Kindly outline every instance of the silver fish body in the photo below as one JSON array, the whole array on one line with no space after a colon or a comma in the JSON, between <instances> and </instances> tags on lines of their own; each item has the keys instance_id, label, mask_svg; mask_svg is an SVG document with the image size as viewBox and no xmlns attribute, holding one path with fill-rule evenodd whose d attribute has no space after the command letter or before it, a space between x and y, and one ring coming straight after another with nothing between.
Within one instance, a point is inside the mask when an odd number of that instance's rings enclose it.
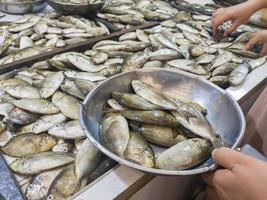
<instances>
[{"instance_id":1,"label":"silver fish body","mask_svg":"<svg viewBox=\"0 0 267 200\"><path fill-rule=\"evenodd\" d=\"M78 119L78 110L80 102L75 98L74 97L58 91L53 95L52 100L52 102L57 106L64 115L72 119Z\"/></svg>"},{"instance_id":2,"label":"silver fish body","mask_svg":"<svg viewBox=\"0 0 267 200\"><path fill-rule=\"evenodd\" d=\"M70 163L74 161L74 160L73 156L67 153L51 152L44 152L42 153L34 154L34 155L18 159L14 161L10 164L10 168L15 172L20 174L31 175L37 174L47 170L62 166Z\"/></svg>"},{"instance_id":3,"label":"silver fish body","mask_svg":"<svg viewBox=\"0 0 267 200\"><path fill-rule=\"evenodd\" d=\"M138 132L130 132L130 139L125 152L124 154L126 159L127 159L135 163L137 163L145 167L147 167L151 168L155 167L155 162L154 153L150 146Z\"/></svg>"},{"instance_id":4,"label":"silver fish body","mask_svg":"<svg viewBox=\"0 0 267 200\"><path fill-rule=\"evenodd\" d=\"M164 152L157 158L156 163L158 168L168 170L182 170L190 168L195 166L201 163L207 159L208 159L211 154L212 150L212 146L209 142L209 141L205 139L193 138L195 139L191 139L180 142L174 146Z\"/></svg>"},{"instance_id":5,"label":"silver fish body","mask_svg":"<svg viewBox=\"0 0 267 200\"><path fill-rule=\"evenodd\" d=\"M111 116L104 119L102 123L101 130L101 140L104 145L108 147L111 151L115 153L121 157L123 157L128 144L130 138L130 134L127 120L122 116L120 115L114 115L116 116Z\"/></svg>"},{"instance_id":6,"label":"silver fish body","mask_svg":"<svg viewBox=\"0 0 267 200\"><path fill-rule=\"evenodd\" d=\"M116 100L121 104L130 108L138 109L143 110L154 110L159 109L162 107L153 104L147 101L141 97L137 95L125 93L113 92L112 94L112 98Z\"/></svg>"},{"instance_id":7,"label":"silver fish body","mask_svg":"<svg viewBox=\"0 0 267 200\"><path fill-rule=\"evenodd\" d=\"M149 102L156 105L160 106L165 109L170 110L175 110L176 108L176 106L172 101L162 94L162 93L151 86L143 82L138 80L134 80L133 82L132 80L132 86L136 94L140 96Z\"/></svg>"},{"instance_id":8,"label":"silver fish body","mask_svg":"<svg viewBox=\"0 0 267 200\"><path fill-rule=\"evenodd\" d=\"M80 180L81 179L86 175L92 173L92 172L97 166L100 162L102 158L101 153L97 148L97 147L92 144L89 140L90 139L85 139L82 144L80 148L77 153L75 161L75 170L77 178L78 179Z\"/></svg>"},{"instance_id":9,"label":"silver fish body","mask_svg":"<svg viewBox=\"0 0 267 200\"><path fill-rule=\"evenodd\" d=\"M243 83L245 80L248 74L249 73L250 73L252 69L251 68L250 64L249 63L245 63L238 66L238 67L233 70L229 76L229 81L232 86L237 86Z\"/></svg>"},{"instance_id":10,"label":"silver fish body","mask_svg":"<svg viewBox=\"0 0 267 200\"><path fill-rule=\"evenodd\" d=\"M85 135L79 124L80 123L76 120L72 121L61 123L56 124L48 130L48 133L53 136L66 139L80 139L85 137Z\"/></svg>"},{"instance_id":11,"label":"silver fish body","mask_svg":"<svg viewBox=\"0 0 267 200\"><path fill-rule=\"evenodd\" d=\"M22 99L20 100L13 100L12 103L17 107L34 113L41 114L54 114L59 113L60 110L59 109L56 105L49 101L42 99Z\"/></svg>"}]
</instances>

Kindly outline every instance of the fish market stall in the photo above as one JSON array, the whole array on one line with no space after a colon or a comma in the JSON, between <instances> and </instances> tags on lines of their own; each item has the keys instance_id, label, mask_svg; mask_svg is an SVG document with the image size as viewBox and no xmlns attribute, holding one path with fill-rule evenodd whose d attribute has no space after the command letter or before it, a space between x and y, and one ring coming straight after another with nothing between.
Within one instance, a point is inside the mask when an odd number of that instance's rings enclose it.
<instances>
[{"instance_id":1,"label":"fish market stall","mask_svg":"<svg viewBox=\"0 0 267 200\"><path fill-rule=\"evenodd\" d=\"M78 199L149 199L175 198L180 199L189 199L194 191L202 187L197 176L167 177L157 177L123 166L118 165L111 160L100 156L98 151L85 139L82 143L78 140L85 138L77 122L78 105L91 90L108 78L120 73L141 68L165 68L184 73L189 73L208 80L222 87L237 100L246 113L266 83L267 72L266 67L266 57L258 58L257 52L243 52L244 43L249 39L251 32L258 31L256 27L243 26L242 33L220 42L214 42L210 34L211 16L200 14L190 14L173 10L173 20L165 19L170 17L159 9L157 16L152 16L147 10L147 5L134 5L130 0L130 5L120 5L136 15L136 10L142 10L142 14L151 17L159 18L160 22L153 22L147 25L141 25L145 22L140 16L133 20L125 13L116 16L114 6L107 7L98 17L106 20L125 30L104 36L92 38L92 36L105 35L109 30L99 23L71 16L53 17L43 14L28 19L24 17L8 28L10 32L16 35L22 34L17 41L10 43L8 36L5 42L9 45L1 47L11 53L2 60L2 73L17 69L13 72L5 74L1 77L1 86L4 91L1 95L1 100L8 123L2 121L1 126L5 132L1 135L4 142L1 148L14 173L20 173L16 177L27 198L34 199L49 197L53 199L56 195ZM44 166L35 165L33 171L22 168L21 164L26 165L33 160L46 160L51 166ZM19 50L34 48L34 54L38 54L28 59L23 57ZM48 52L32 46L33 42L37 42L43 39L47 41L40 46L52 48ZM32 33L23 33L27 30L15 30L22 25L26 19L26 26L34 27ZM84 42L67 45L69 40L85 38ZM90 152L89 162L80 162L85 152ZM66 183L66 188L71 184L76 185L65 193L65 188L60 187L61 182ZM40 180L44 189L39 192ZM54 27L53 23L60 24L61 28ZM38 33L42 38L34 40ZM35 148L41 140L41 148ZM54 49L64 43L65 47ZM28 107L29 104L36 105L36 108ZM17 117L23 115L27 121ZM72 105L70 110L64 104ZM71 156L70 152L75 153L76 157ZM30 141L25 145L24 140ZM80 27L73 27L73 23ZM152 7L158 7L155 3ZM75 136L71 130L75 130ZM91 33L85 32L90 29ZM71 177L66 180L66 176ZM48 28L45 23L49 24Z\"/></svg>"}]
</instances>

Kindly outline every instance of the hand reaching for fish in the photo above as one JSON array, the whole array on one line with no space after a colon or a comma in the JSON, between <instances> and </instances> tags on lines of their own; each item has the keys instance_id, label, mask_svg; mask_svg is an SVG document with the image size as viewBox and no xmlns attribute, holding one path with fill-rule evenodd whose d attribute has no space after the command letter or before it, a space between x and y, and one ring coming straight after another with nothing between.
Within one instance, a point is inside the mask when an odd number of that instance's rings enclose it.
<instances>
[{"instance_id":1,"label":"hand reaching for fish","mask_svg":"<svg viewBox=\"0 0 267 200\"><path fill-rule=\"evenodd\" d=\"M246 49L249 50L255 49L257 47L261 47L260 50L260 56L264 56L267 55L267 30L263 30L263 31L258 32L254 34L253 35L252 37L246 46Z\"/></svg>"},{"instance_id":2,"label":"hand reaching for fish","mask_svg":"<svg viewBox=\"0 0 267 200\"><path fill-rule=\"evenodd\" d=\"M215 199L220 200L260 200L267 199L267 193L266 189L267 185L267 164L264 162L251 157L230 149L226 148L221 148L213 151L212 156L215 162L216 162L226 169L220 169L214 172L208 173L202 176L203 179L208 185L206 196L206 200L211 200Z\"/></svg>"},{"instance_id":3,"label":"hand reaching for fish","mask_svg":"<svg viewBox=\"0 0 267 200\"><path fill-rule=\"evenodd\" d=\"M236 5L231 7L218 9L213 15L213 33L216 38L218 37L219 33L219 26L223 24L224 22L231 21L232 25L223 33L223 37L225 37L232 33L237 27L249 19L249 18L253 13L257 11L258 5L257 7L255 1L248 1L248 2Z\"/></svg>"}]
</instances>

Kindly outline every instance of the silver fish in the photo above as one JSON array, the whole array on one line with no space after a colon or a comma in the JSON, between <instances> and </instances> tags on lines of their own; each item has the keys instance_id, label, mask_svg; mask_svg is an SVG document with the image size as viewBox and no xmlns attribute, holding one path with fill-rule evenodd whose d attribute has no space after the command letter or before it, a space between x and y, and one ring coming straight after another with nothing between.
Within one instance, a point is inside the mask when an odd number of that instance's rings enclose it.
<instances>
[{"instance_id":1,"label":"silver fish","mask_svg":"<svg viewBox=\"0 0 267 200\"><path fill-rule=\"evenodd\" d=\"M179 53L177 51L165 48L164 49L160 49L156 51L150 53L150 60L165 61L173 60L175 59L182 58L182 55Z\"/></svg>"},{"instance_id":2,"label":"silver fish","mask_svg":"<svg viewBox=\"0 0 267 200\"><path fill-rule=\"evenodd\" d=\"M10 86L12 85L8 86L7 86L4 88L5 92L12 96L16 98L40 98L40 94L38 90L35 88L30 86L16 85Z\"/></svg>"},{"instance_id":3,"label":"silver fish","mask_svg":"<svg viewBox=\"0 0 267 200\"><path fill-rule=\"evenodd\" d=\"M75 161L75 169L76 175L79 180L83 178L86 174L90 174L97 166L100 162L102 157L101 154L101 153L97 148L97 147L92 144L89 140L90 139L85 139L82 144L77 153Z\"/></svg>"},{"instance_id":4,"label":"silver fish","mask_svg":"<svg viewBox=\"0 0 267 200\"><path fill-rule=\"evenodd\" d=\"M104 63L108 58L108 54L103 52L99 52L97 53L93 55L92 55L91 59L93 63L98 65L99 64Z\"/></svg>"},{"instance_id":5,"label":"silver fish","mask_svg":"<svg viewBox=\"0 0 267 200\"><path fill-rule=\"evenodd\" d=\"M67 59L68 59L70 63L79 69L86 72L98 72L102 70L103 68L97 66L92 62L91 58L88 57L79 53L72 53L67 55Z\"/></svg>"},{"instance_id":6,"label":"silver fish","mask_svg":"<svg viewBox=\"0 0 267 200\"><path fill-rule=\"evenodd\" d=\"M177 126L178 122L177 121L173 116L166 112L158 110L148 111L138 111L124 110L120 112L125 118L138 122L149 124L165 126L169 126L173 127Z\"/></svg>"},{"instance_id":7,"label":"silver fish","mask_svg":"<svg viewBox=\"0 0 267 200\"><path fill-rule=\"evenodd\" d=\"M165 109L170 110L175 110L176 108L176 107L175 103L165 96L159 91L151 86L141 81L137 80L133 80L132 82L132 86L136 94L140 96L146 100L151 103L159 106Z\"/></svg>"},{"instance_id":8,"label":"silver fish","mask_svg":"<svg viewBox=\"0 0 267 200\"><path fill-rule=\"evenodd\" d=\"M205 54L201 56L196 59L197 60L197 64L208 64L212 63L212 61L217 57L214 55L209 54Z\"/></svg>"},{"instance_id":9,"label":"silver fish","mask_svg":"<svg viewBox=\"0 0 267 200\"><path fill-rule=\"evenodd\" d=\"M122 35L119 37L119 41L129 40L133 40L137 39L137 35L136 32L128 32L130 33L126 33Z\"/></svg>"},{"instance_id":10,"label":"silver fish","mask_svg":"<svg viewBox=\"0 0 267 200\"><path fill-rule=\"evenodd\" d=\"M53 136L66 139L80 139L85 137L85 135L79 124L80 123L76 120L72 121L70 121L62 123L57 124L52 127L48 130L48 133Z\"/></svg>"},{"instance_id":11,"label":"silver fish","mask_svg":"<svg viewBox=\"0 0 267 200\"><path fill-rule=\"evenodd\" d=\"M122 116L120 115L116 115L105 118L104 120L103 120L101 128L101 140L104 145L108 147L111 151L115 153L121 157L123 157L128 144L130 138L130 134L127 120Z\"/></svg>"},{"instance_id":12,"label":"silver fish","mask_svg":"<svg viewBox=\"0 0 267 200\"><path fill-rule=\"evenodd\" d=\"M212 72L212 76L227 75L233 71L238 65L239 64L233 63L226 63L218 67Z\"/></svg>"},{"instance_id":13,"label":"silver fish","mask_svg":"<svg viewBox=\"0 0 267 200\"><path fill-rule=\"evenodd\" d=\"M137 163L145 167L153 168L155 165L154 153L150 146L138 132L130 132L130 138L129 142L125 151L125 157L126 159L134 162L135 163Z\"/></svg>"},{"instance_id":14,"label":"silver fish","mask_svg":"<svg viewBox=\"0 0 267 200\"><path fill-rule=\"evenodd\" d=\"M176 27L183 31L186 31L193 34L198 34L199 33L198 30L195 29L185 24L179 23L175 25L177 26Z\"/></svg>"},{"instance_id":15,"label":"silver fish","mask_svg":"<svg viewBox=\"0 0 267 200\"><path fill-rule=\"evenodd\" d=\"M123 62L122 70L124 71L128 71L138 69L142 67L145 62L149 59L149 52L145 51L143 52L138 52L125 59L124 64Z\"/></svg>"},{"instance_id":16,"label":"silver fish","mask_svg":"<svg viewBox=\"0 0 267 200\"><path fill-rule=\"evenodd\" d=\"M77 178L75 174L75 166L74 164L70 164L62 169L62 170L57 176L52 183L50 187L47 195L47 199L54 199L52 200L61 199L65 199L79 191L81 188L81 181L78 179Z\"/></svg>"},{"instance_id":17,"label":"silver fish","mask_svg":"<svg viewBox=\"0 0 267 200\"><path fill-rule=\"evenodd\" d=\"M176 119L180 125L193 133L202 137L210 140L214 146L215 148L219 147L223 145L220 139L215 131L209 122L202 114L192 107L187 104L183 103L181 103L176 111L171 111L172 114Z\"/></svg>"},{"instance_id":18,"label":"silver fish","mask_svg":"<svg viewBox=\"0 0 267 200\"><path fill-rule=\"evenodd\" d=\"M77 88L77 87L74 82L74 81L65 80L61 85L60 87L62 91L67 93L79 99L83 100L85 97L85 96L81 90Z\"/></svg>"},{"instance_id":19,"label":"silver fish","mask_svg":"<svg viewBox=\"0 0 267 200\"><path fill-rule=\"evenodd\" d=\"M93 82L85 80L76 79L74 82L78 89L82 91L83 93L83 94L87 95L92 89L96 87L96 86Z\"/></svg>"},{"instance_id":20,"label":"silver fish","mask_svg":"<svg viewBox=\"0 0 267 200\"><path fill-rule=\"evenodd\" d=\"M105 76L95 73L83 72L71 71L68 71L64 72L65 76L73 80L80 79L82 80L94 82L99 81L105 80L106 78Z\"/></svg>"},{"instance_id":21,"label":"silver fish","mask_svg":"<svg viewBox=\"0 0 267 200\"><path fill-rule=\"evenodd\" d=\"M233 54L229 52L226 51L224 52L223 53L218 55L216 59L214 60L213 64L210 68L209 71L213 71L216 68L222 65L231 61L233 56Z\"/></svg>"},{"instance_id":22,"label":"silver fish","mask_svg":"<svg viewBox=\"0 0 267 200\"><path fill-rule=\"evenodd\" d=\"M11 101L16 107L35 113L42 114L54 114L59 113L60 109L59 111L58 107L51 102L43 99L23 99L19 100L15 100Z\"/></svg>"},{"instance_id":23,"label":"silver fish","mask_svg":"<svg viewBox=\"0 0 267 200\"><path fill-rule=\"evenodd\" d=\"M58 142L57 143L52 149L53 152L74 152L72 151L74 146L74 145L72 141L62 139L58 139Z\"/></svg>"},{"instance_id":24,"label":"silver fish","mask_svg":"<svg viewBox=\"0 0 267 200\"><path fill-rule=\"evenodd\" d=\"M154 144L155 144L166 147L170 147L186 139L187 139L178 129L161 126L144 124L139 124L141 125L130 123L130 127L134 130L140 133L144 136L145 139Z\"/></svg>"},{"instance_id":25,"label":"silver fish","mask_svg":"<svg viewBox=\"0 0 267 200\"><path fill-rule=\"evenodd\" d=\"M40 117L37 121L33 123L32 133L38 134L44 132L48 131L50 128L59 123L61 123L67 120L67 116L66 118L63 114L59 113L60 114L48 115L44 115Z\"/></svg>"},{"instance_id":26,"label":"silver fish","mask_svg":"<svg viewBox=\"0 0 267 200\"><path fill-rule=\"evenodd\" d=\"M156 61L152 61L146 62L143 66L143 68L162 68L164 64L163 62L155 60Z\"/></svg>"},{"instance_id":27,"label":"silver fish","mask_svg":"<svg viewBox=\"0 0 267 200\"><path fill-rule=\"evenodd\" d=\"M168 170L182 170L190 168L195 166L201 163L207 159L208 159L211 154L212 150L212 146L209 142L208 140L196 138L191 139L179 142L179 143L163 152L157 159L156 162L158 168Z\"/></svg>"},{"instance_id":28,"label":"silver fish","mask_svg":"<svg viewBox=\"0 0 267 200\"><path fill-rule=\"evenodd\" d=\"M112 92L112 98L119 102L121 104L130 108L138 109L143 110L156 110L161 108L162 107L153 104L147 101L141 97L137 95L133 94L126 93Z\"/></svg>"},{"instance_id":29,"label":"silver fish","mask_svg":"<svg viewBox=\"0 0 267 200\"><path fill-rule=\"evenodd\" d=\"M237 86L243 83L245 80L248 74L249 73L250 73L252 69L249 63L245 62L246 63L241 64L230 73L229 77L229 81L232 86Z\"/></svg>"},{"instance_id":30,"label":"silver fish","mask_svg":"<svg viewBox=\"0 0 267 200\"><path fill-rule=\"evenodd\" d=\"M57 168L35 175L32 179L26 190L26 191L25 195L28 200L41 200L47 197L47 194L50 187L53 181L60 172L63 169L59 168Z\"/></svg>"},{"instance_id":31,"label":"silver fish","mask_svg":"<svg viewBox=\"0 0 267 200\"><path fill-rule=\"evenodd\" d=\"M78 111L80 102L74 97L58 91L52 96L52 101L60 110L64 115L72 119L78 119Z\"/></svg>"},{"instance_id":32,"label":"silver fish","mask_svg":"<svg viewBox=\"0 0 267 200\"><path fill-rule=\"evenodd\" d=\"M228 76L222 75L218 75L220 76L214 76L209 79L209 80L215 84L220 86L222 87L226 86L229 82L229 80Z\"/></svg>"},{"instance_id":33,"label":"silver fish","mask_svg":"<svg viewBox=\"0 0 267 200\"><path fill-rule=\"evenodd\" d=\"M25 111L18 108L14 108L9 112L8 121L7 121L10 127L14 124L21 125L26 125L31 123L35 121L39 118L39 115L37 114ZM11 123L12 125L10 125Z\"/></svg>"},{"instance_id":34,"label":"silver fish","mask_svg":"<svg viewBox=\"0 0 267 200\"><path fill-rule=\"evenodd\" d=\"M12 170L13 171L20 174L31 175L37 174L47 170L62 166L70 163L74 161L74 159L71 155L67 153L55 152L43 152L45 153L40 153L30 156L19 159L17 159L14 161L9 165Z\"/></svg>"},{"instance_id":35,"label":"silver fish","mask_svg":"<svg viewBox=\"0 0 267 200\"><path fill-rule=\"evenodd\" d=\"M47 98L53 95L58 89L62 83L64 79L64 75L63 72L56 72L49 75L42 81L40 88L40 91L41 97L46 99Z\"/></svg>"},{"instance_id":36,"label":"silver fish","mask_svg":"<svg viewBox=\"0 0 267 200\"><path fill-rule=\"evenodd\" d=\"M141 41L146 43L150 43L150 40L148 36L145 32L146 31L140 30L142 29L137 29L136 32L137 39Z\"/></svg>"}]
</instances>

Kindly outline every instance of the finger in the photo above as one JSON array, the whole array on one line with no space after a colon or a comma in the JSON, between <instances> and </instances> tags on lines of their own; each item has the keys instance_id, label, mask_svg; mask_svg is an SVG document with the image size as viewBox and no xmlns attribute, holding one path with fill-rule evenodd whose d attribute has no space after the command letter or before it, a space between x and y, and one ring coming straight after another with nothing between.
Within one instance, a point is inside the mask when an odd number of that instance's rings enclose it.
<instances>
[{"instance_id":1,"label":"finger","mask_svg":"<svg viewBox=\"0 0 267 200\"><path fill-rule=\"evenodd\" d=\"M228 16L227 16L223 14L222 14L218 16L213 19L213 32L215 36L218 32L218 27L226 21L228 20Z\"/></svg>"},{"instance_id":2,"label":"finger","mask_svg":"<svg viewBox=\"0 0 267 200\"><path fill-rule=\"evenodd\" d=\"M257 36L259 35L254 34L256 35L252 35L254 36L250 39L245 48L246 50L250 50L251 49L256 45L261 43L261 41L260 37Z\"/></svg>"},{"instance_id":3,"label":"finger","mask_svg":"<svg viewBox=\"0 0 267 200\"><path fill-rule=\"evenodd\" d=\"M262 57L266 55L267 55L267 44L265 43L262 48L262 49L260 53L260 57Z\"/></svg>"},{"instance_id":4,"label":"finger","mask_svg":"<svg viewBox=\"0 0 267 200\"><path fill-rule=\"evenodd\" d=\"M223 36L226 37L236 30L236 28L240 25L239 21L235 20L231 26L225 31Z\"/></svg>"},{"instance_id":5,"label":"finger","mask_svg":"<svg viewBox=\"0 0 267 200\"><path fill-rule=\"evenodd\" d=\"M215 149L212 153L213 160L218 164L224 168L232 170L235 165L238 164L245 164L249 162L253 161L253 158L251 157L236 151L228 148L222 147L224 148Z\"/></svg>"},{"instance_id":6,"label":"finger","mask_svg":"<svg viewBox=\"0 0 267 200\"><path fill-rule=\"evenodd\" d=\"M219 199L215 189L212 187L207 187L206 191L205 200L214 200Z\"/></svg>"}]
</instances>

